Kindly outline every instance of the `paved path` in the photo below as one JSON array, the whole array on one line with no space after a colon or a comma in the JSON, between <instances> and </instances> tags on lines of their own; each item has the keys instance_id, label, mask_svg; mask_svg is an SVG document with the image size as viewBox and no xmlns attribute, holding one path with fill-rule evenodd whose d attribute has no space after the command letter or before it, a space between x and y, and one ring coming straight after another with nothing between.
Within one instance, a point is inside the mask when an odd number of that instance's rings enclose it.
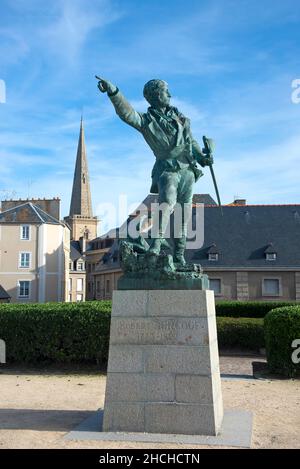
<instances>
[{"instance_id":1,"label":"paved path","mask_svg":"<svg viewBox=\"0 0 300 469\"><path fill-rule=\"evenodd\" d=\"M78 369L76 374L68 370L20 370L2 367L0 369L0 386L1 392L0 415L0 448L142 448L146 449L157 448L198 448L194 445L179 445L98 441L64 441L63 436L99 408L103 408L106 378L104 374ZM252 448L300 448L300 380L269 380L241 379L238 375L252 378L252 361L264 361L263 357L236 357L221 356L221 374L230 377L222 380L222 389L225 408L247 410L254 413L254 425L252 443Z\"/></svg>"}]
</instances>

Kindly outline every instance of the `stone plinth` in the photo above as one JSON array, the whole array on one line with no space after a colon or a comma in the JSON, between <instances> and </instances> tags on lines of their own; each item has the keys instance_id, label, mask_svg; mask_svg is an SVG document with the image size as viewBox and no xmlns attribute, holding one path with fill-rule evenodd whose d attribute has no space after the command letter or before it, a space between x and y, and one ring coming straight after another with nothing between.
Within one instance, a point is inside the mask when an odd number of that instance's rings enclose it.
<instances>
[{"instance_id":1,"label":"stone plinth","mask_svg":"<svg viewBox=\"0 0 300 469\"><path fill-rule=\"evenodd\" d=\"M104 412L103 432L135 432L207 435L216 435L220 431L223 415L214 298L214 292L207 290L149 290L114 291L111 325L109 357Z\"/></svg>"}]
</instances>

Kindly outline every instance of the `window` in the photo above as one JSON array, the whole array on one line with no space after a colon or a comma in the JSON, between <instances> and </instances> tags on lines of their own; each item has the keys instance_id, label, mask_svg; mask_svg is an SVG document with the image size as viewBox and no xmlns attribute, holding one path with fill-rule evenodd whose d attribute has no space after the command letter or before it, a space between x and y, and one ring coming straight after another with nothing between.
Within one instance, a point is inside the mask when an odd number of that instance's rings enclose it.
<instances>
[{"instance_id":1,"label":"window","mask_svg":"<svg viewBox=\"0 0 300 469\"><path fill-rule=\"evenodd\" d=\"M77 279L77 291L83 291L83 279L81 278L79 279Z\"/></svg>"},{"instance_id":2,"label":"window","mask_svg":"<svg viewBox=\"0 0 300 469\"><path fill-rule=\"evenodd\" d=\"M280 296L281 294L281 290L280 279L276 278L271 278L273 279L263 279L263 281L262 292L263 296Z\"/></svg>"},{"instance_id":3,"label":"window","mask_svg":"<svg viewBox=\"0 0 300 469\"><path fill-rule=\"evenodd\" d=\"M275 261L277 258L277 254L275 253L266 253L266 260L271 261Z\"/></svg>"},{"instance_id":4,"label":"window","mask_svg":"<svg viewBox=\"0 0 300 469\"><path fill-rule=\"evenodd\" d=\"M219 257L218 253L209 253L208 257L209 261L218 261L218 255Z\"/></svg>"},{"instance_id":5,"label":"window","mask_svg":"<svg viewBox=\"0 0 300 469\"><path fill-rule=\"evenodd\" d=\"M69 292L73 291L72 290L72 280L73 279L69 278Z\"/></svg>"},{"instance_id":6,"label":"window","mask_svg":"<svg viewBox=\"0 0 300 469\"><path fill-rule=\"evenodd\" d=\"M72 302L72 295L70 292L69 297L69 302Z\"/></svg>"},{"instance_id":7,"label":"window","mask_svg":"<svg viewBox=\"0 0 300 469\"><path fill-rule=\"evenodd\" d=\"M118 250L116 250L113 255L113 262L117 262L118 260Z\"/></svg>"},{"instance_id":8,"label":"window","mask_svg":"<svg viewBox=\"0 0 300 469\"><path fill-rule=\"evenodd\" d=\"M109 293L110 293L110 280L106 280L106 294Z\"/></svg>"},{"instance_id":9,"label":"window","mask_svg":"<svg viewBox=\"0 0 300 469\"><path fill-rule=\"evenodd\" d=\"M220 295L221 293L221 279L209 279L209 288L214 291L215 295Z\"/></svg>"},{"instance_id":10,"label":"window","mask_svg":"<svg viewBox=\"0 0 300 469\"><path fill-rule=\"evenodd\" d=\"M30 288L30 282L28 281L19 281L19 298L29 298Z\"/></svg>"},{"instance_id":11,"label":"window","mask_svg":"<svg viewBox=\"0 0 300 469\"><path fill-rule=\"evenodd\" d=\"M77 270L79 271L83 271L84 269L84 263L82 262L78 262L77 265Z\"/></svg>"},{"instance_id":12,"label":"window","mask_svg":"<svg viewBox=\"0 0 300 469\"><path fill-rule=\"evenodd\" d=\"M100 293L100 281L97 281L97 292Z\"/></svg>"},{"instance_id":13,"label":"window","mask_svg":"<svg viewBox=\"0 0 300 469\"><path fill-rule=\"evenodd\" d=\"M30 225L21 225L21 232L20 234L21 240L30 240Z\"/></svg>"},{"instance_id":14,"label":"window","mask_svg":"<svg viewBox=\"0 0 300 469\"><path fill-rule=\"evenodd\" d=\"M69 265L69 269L72 270L73 270L73 262L70 262Z\"/></svg>"},{"instance_id":15,"label":"window","mask_svg":"<svg viewBox=\"0 0 300 469\"><path fill-rule=\"evenodd\" d=\"M76 301L79 302L83 301L83 295L81 294L77 294L76 297Z\"/></svg>"},{"instance_id":16,"label":"window","mask_svg":"<svg viewBox=\"0 0 300 469\"><path fill-rule=\"evenodd\" d=\"M21 268L29 268L30 266L30 253L28 252L22 252L20 253L19 266Z\"/></svg>"}]
</instances>

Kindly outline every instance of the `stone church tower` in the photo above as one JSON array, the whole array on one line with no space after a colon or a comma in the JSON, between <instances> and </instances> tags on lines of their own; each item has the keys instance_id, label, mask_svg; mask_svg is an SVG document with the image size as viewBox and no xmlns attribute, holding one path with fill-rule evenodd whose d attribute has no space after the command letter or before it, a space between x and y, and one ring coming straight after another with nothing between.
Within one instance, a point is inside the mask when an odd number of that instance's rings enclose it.
<instances>
[{"instance_id":1,"label":"stone church tower","mask_svg":"<svg viewBox=\"0 0 300 469\"><path fill-rule=\"evenodd\" d=\"M85 144L83 122L81 117L81 122L75 169L73 183L71 202L69 215L64 219L71 229L71 239L78 241L81 237L87 241L97 237L97 230L98 218L93 216L91 197L89 178L87 159Z\"/></svg>"}]
</instances>

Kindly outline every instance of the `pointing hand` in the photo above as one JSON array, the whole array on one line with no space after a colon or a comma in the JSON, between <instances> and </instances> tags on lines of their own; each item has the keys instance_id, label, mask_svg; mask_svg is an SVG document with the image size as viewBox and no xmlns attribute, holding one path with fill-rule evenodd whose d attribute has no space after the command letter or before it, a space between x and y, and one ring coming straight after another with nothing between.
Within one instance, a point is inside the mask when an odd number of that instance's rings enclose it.
<instances>
[{"instance_id":1,"label":"pointing hand","mask_svg":"<svg viewBox=\"0 0 300 469\"><path fill-rule=\"evenodd\" d=\"M114 93L117 89L117 87L110 82L97 76L96 75L96 79L98 79L98 86L99 90L103 93L107 92L109 95Z\"/></svg>"}]
</instances>

